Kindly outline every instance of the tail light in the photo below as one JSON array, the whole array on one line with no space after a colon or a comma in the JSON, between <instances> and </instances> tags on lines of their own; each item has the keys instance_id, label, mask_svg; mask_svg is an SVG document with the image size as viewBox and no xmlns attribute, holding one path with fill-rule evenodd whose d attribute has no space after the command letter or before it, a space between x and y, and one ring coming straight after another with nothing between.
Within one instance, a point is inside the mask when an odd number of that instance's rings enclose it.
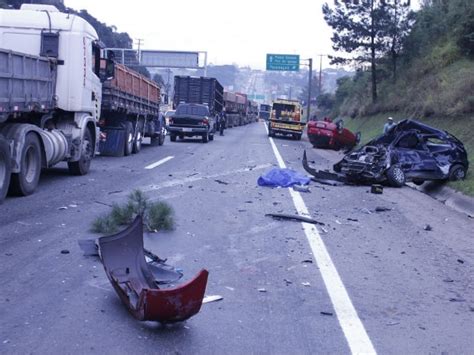
<instances>
[{"instance_id":1,"label":"tail light","mask_svg":"<svg viewBox=\"0 0 474 355\"><path fill-rule=\"evenodd\" d=\"M98 123L99 126L102 127L106 125L106 123L105 119L100 119Z\"/></svg>"},{"instance_id":2,"label":"tail light","mask_svg":"<svg viewBox=\"0 0 474 355\"><path fill-rule=\"evenodd\" d=\"M168 125L172 125L174 123L172 118L168 118Z\"/></svg>"},{"instance_id":3,"label":"tail light","mask_svg":"<svg viewBox=\"0 0 474 355\"><path fill-rule=\"evenodd\" d=\"M209 120L206 118L205 117L202 121L202 125L208 125L209 124Z\"/></svg>"}]
</instances>

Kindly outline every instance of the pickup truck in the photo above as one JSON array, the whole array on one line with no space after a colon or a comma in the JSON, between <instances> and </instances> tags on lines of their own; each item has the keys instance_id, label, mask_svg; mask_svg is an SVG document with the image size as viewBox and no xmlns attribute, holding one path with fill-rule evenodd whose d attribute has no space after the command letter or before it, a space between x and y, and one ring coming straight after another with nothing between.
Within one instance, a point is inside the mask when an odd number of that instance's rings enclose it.
<instances>
[{"instance_id":1,"label":"pickup truck","mask_svg":"<svg viewBox=\"0 0 474 355\"><path fill-rule=\"evenodd\" d=\"M178 105L174 116L169 118L169 125L170 141L175 142L178 135L182 140L185 137L191 137L198 136L202 137L202 142L205 143L214 139L216 118L211 114L207 105L201 104L182 103Z\"/></svg>"}]
</instances>

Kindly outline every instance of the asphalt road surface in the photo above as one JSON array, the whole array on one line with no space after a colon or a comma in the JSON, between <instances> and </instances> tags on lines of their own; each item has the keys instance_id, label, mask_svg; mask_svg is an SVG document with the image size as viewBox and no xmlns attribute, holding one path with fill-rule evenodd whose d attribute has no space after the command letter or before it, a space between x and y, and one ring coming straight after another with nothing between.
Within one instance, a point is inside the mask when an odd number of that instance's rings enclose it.
<instances>
[{"instance_id":1,"label":"asphalt road surface","mask_svg":"<svg viewBox=\"0 0 474 355\"><path fill-rule=\"evenodd\" d=\"M272 167L285 166L303 172L301 161L303 150L307 148L309 162L319 168L329 168L339 157L338 153L313 149L306 140L268 139L263 122L231 129L207 144L191 140L165 143L162 147L144 147L140 154L123 158L100 157L94 160L90 174L82 177L68 176L65 166L50 170L43 175L37 192L27 198L8 198L0 208L1 287L0 292L0 353L62 354L89 353L131 354L138 353L237 354L293 354L377 352L381 354L472 354L474 347L474 264L473 220L410 188L386 188L383 195L373 195L366 186L329 187L311 183L309 193L299 193L289 189L274 189L256 186L258 177ZM203 267L210 271L206 295L221 295L223 300L203 305L200 313L183 323L166 326L151 322L138 322L129 315L109 283L100 262L92 257L84 257L77 240L96 238L89 230L95 217L108 212L112 203L125 201L128 194L139 187L153 200L166 200L175 210L176 226L175 231L145 235L146 246L171 264L184 270L186 282ZM264 215L272 213L306 213L326 225L317 226L291 221L278 221ZM389 211L375 212L376 207L388 207Z\"/></svg>"}]
</instances>

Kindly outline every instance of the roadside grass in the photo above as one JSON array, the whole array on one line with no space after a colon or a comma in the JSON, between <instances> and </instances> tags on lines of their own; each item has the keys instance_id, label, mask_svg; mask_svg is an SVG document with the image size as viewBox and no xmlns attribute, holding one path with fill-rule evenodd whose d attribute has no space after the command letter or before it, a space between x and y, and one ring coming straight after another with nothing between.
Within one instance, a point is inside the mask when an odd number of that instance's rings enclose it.
<instances>
[{"instance_id":1,"label":"roadside grass","mask_svg":"<svg viewBox=\"0 0 474 355\"><path fill-rule=\"evenodd\" d=\"M447 185L467 195L474 196L474 178L472 157L474 157L474 115L469 117L421 118L413 118L422 122L437 128L445 130L457 137L463 143L468 155L470 162L470 166L465 181L449 182ZM354 132L360 131L362 135L361 140L361 144L365 144L378 135L382 133L384 123L386 122L387 117L392 116L396 122L411 117L403 116L397 112L390 114L381 114L373 116L353 119L349 118L345 119L345 124L347 128Z\"/></svg>"},{"instance_id":2,"label":"roadside grass","mask_svg":"<svg viewBox=\"0 0 474 355\"><path fill-rule=\"evenodd\" d=\"M162 230L170 230L174 229L174 210L165 202L161 201L153 202L140 190L135 190L129 194L128 199L124 204L113 204L112 209L109 213L98 217L94 220L91 227L91 231L95 233L107 234L111 234L115 233L123 226L130 224L136 216L141 215L145 226L149 232L156 232Z\"/></svg>"}]
</instances>

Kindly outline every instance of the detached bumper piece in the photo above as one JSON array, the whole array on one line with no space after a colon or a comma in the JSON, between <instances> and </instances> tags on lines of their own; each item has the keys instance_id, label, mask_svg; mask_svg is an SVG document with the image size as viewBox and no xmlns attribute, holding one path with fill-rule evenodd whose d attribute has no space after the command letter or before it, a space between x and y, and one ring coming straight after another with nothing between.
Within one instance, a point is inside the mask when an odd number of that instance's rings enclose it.
<instances>
[{"instance_id":1,"label":"detached bumper piece","mask_svg":"<svg viewBox=\"0 0 474 355\"><path fill-rule=\"evenodd\" d=\"M139 215L131 225L124 230L114 235L98 238L101 259L106 273L115 290L126 307L135 318L142 321L157 321L161 323L170 323L183 321L198 313L201 307L207 283L208 271L203 269L190 281L177 287L162 289L158 287L159 282L154 276L153 260L148 263L145 258L143 240L143 226L142 219Z\"/></svg>"}]
</instances>

